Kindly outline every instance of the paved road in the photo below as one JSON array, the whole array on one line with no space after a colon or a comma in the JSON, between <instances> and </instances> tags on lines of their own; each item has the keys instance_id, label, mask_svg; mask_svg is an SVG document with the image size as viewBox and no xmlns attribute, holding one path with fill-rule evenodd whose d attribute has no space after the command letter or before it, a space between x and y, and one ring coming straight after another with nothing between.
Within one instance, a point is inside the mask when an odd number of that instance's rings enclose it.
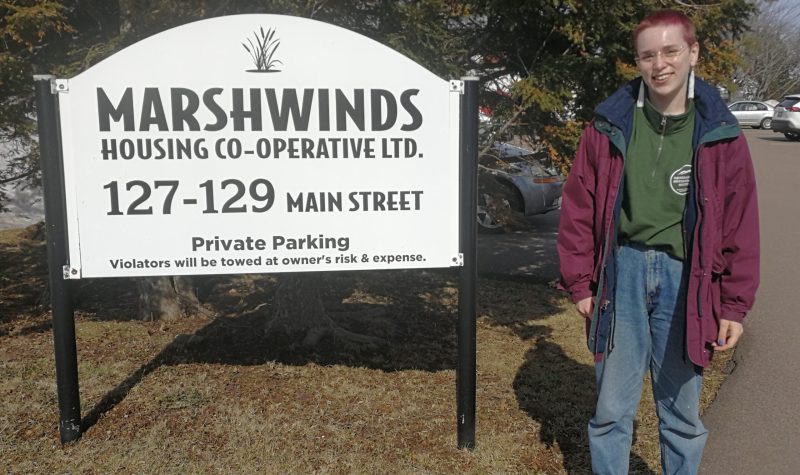
<instances>
[{"instance_id":1,"label":"paved road","mask_svg":"<svg viewBox=\"0 0 800 475\"><path fill-rule=\"evenodd\" d=\"M746 130L756 170L761 224L761 283L755 307L746 320L744 338L735 355L737 365L704 418L710 434L701 473L708 475L765 474L775 475L800 473L800 313L789 306L792 296L797 296L800 282L800 214L798 210L800 187L800 142L788 142L779 134L763 131Z\"/></svg>"},{"instance_id":2,"label":"paved road","mask_svg":"<svg viewBox=\"0 0 800 475\"><path fill-rule=\"evenodd\" d=\"M478 234L478 269L480 273L489 273L525 276L531 278L550 281L559 277L558 259L555 246L559 216L558 210L530 218L531 230L496 235L490 234Z\"/></svg>"}]
</instances>

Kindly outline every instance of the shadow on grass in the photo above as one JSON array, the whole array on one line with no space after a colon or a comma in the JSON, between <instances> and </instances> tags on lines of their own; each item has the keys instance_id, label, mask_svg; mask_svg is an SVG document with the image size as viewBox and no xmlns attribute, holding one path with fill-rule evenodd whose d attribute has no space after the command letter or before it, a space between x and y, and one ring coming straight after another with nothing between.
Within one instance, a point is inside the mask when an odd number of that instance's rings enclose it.
<instances>
[{"instance_id":1,"label":"shadow on grass","mask_svg":"<svg viewBox=\"0 0 800 475\"><path fill-rule=\"evenodd\" d=\"M564 466L569 474L580 474L591 473L591 460L589 455L587 425L593 414L596 395L594 379L594 370L592 366L579 363L567 356L559 346L548 340L546 330L534 332L535 343L533 348L526 354L525 361L518 371L514 386L520 408L541 424L540 439L547 446L558 445L564 458ZM648 475L655 474L637 454L631 454L630 473Z\"/></svg>"},{"instance_id":2,"label":"shadow on grass","mask_svg":"<svg viewBox=\"0 0 800 475\"><path fill-rule=\"evenodd\" d=\"M490 324L512 329L519 338L533 343L517 373L513 384L519 407L540 424L539 440L547 447L558 446L563 457L565 470L571 474L582 474L591 473L591 462L589 453L587 425L594 412L596 396L594 367L577 361L570 357L555 340L550 327L535 322L562 312L562 297L554 288L528 297L524 304L524 311L515 310L508 305L522 306L520 302L506 302L486 296L481 299L486 302ZM631 454L630 473L649 475L655 474L638 455ZM536 283L539 279L533 277L505 276L504 281Z\"/></svg>"},{"instance_id":3,"label":"shadow on grass","mask_svg":"<svg viewBox=\"0 0 800 475\"><path fill-rule=\"evenodd\" d=\"M388 343L377 347L356 350L329 337L312 347L305 347L296 342L278 341L264 336L264 327L273 311L271 305L275 289L275 278L264 275L238 276L216 276L196 279L201 299L216 311L216 316L210 323L191 334L179 335L157 355L105 395L82 420L82 432L86 431L127 396L130 391L148 375L162 366L197 363L237 365L259 365L269 362L300 366L312 363L320 365L342 365L390 372L407 370L436 371L455 369L457 361L455 291L457 275L451 270L395 271L341 272L320 279L325 307L335 322L348 331L377 337ZM101 321L108 318L97 314Z\"/></svg>"},{"instance_id":4,"label":"shadow on grass","mask_svg":"<svg viewBox=\"0 0 800 475\"><path fill-rule=\"evenodd\" d=\"M434 371L453 369L456 364L456 301L457 273L449 270L337 272L335 277L322 278L324 305L338 325L349 331L378 337L388 343L377 348L354 351L329 338L309 349L293 342L269 341L262 332L270 315L276 280L270 275L193 277L199 296L213 321L190 335L180 335L157 355L130 375L102 398L84 418L82 426L84 431L122 400L145 377L161 366L185 363L218 363L234 365L258 365L269 361L292 365L343 365L391 371L413 370ZM52 326L47 308L46 286L47 266L42 226L32 227L0 233L0 336L14 335L19 336L49 331ZM85 279L71 283L76 316L80 319L102 321L135 321L138 297L134 279L110 278L106 279ZM359 317L366 310L367 318Z\"/></svg>"},{"instance_id":5,"label":"shadow on grass","mask_svg":"<svg viewBox=\"0 0 800 475\"><path fill-rule=\"evenodd\" d=\"M39 224L20 229L4 230L0 236L0 337L11 333L24 335L47 331L50 327L47 320L43 315L47 298L46 290L47 272L46 250L43 238L43 226Z\"/></svg>"}]
</instances>

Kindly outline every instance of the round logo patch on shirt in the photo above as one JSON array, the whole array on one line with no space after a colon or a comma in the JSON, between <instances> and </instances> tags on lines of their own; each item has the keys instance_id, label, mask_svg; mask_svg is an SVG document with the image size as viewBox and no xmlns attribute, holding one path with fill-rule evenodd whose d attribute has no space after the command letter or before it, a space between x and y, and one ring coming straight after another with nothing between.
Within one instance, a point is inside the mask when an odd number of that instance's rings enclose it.
<instances>
[{"instance_id":1,"label":"round logo patch on shirt","mask_svg":"<svg viewBox=\"0 0 800 475\"><path fill-rule=\"evenodd\" d=\"M688 193L692 172L692 165L687 164L673 172L670 177L670 186L673 192L679 195L685 195Z\"/></svg>"}]
</instances>

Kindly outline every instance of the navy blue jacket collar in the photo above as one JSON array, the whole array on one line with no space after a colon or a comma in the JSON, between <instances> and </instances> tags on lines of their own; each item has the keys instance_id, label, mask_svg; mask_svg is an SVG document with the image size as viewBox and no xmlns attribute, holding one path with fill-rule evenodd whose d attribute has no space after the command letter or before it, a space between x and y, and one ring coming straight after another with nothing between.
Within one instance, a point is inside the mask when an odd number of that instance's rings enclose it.
<instances>
[{"instance_id":1,"label":"navy blue jacket collar","mask_svg":"<svg viewBox=\"0 0 800 475\"><path fill-rule=\"evenodd\" d=\"M735 130L716 138L723 138L738 135L738 123L721 98L717 89L699 78L695 78L695 105L696 115L694 140L696 145L711 132L727 126L735 126ZM626 139L626 143L630 139L633 121L633 110L636 105L639 88L642 83L641 77L637 77L620 88L595 109L595 114L608 122L622 131Z\"/></svg>"}]
</instances>

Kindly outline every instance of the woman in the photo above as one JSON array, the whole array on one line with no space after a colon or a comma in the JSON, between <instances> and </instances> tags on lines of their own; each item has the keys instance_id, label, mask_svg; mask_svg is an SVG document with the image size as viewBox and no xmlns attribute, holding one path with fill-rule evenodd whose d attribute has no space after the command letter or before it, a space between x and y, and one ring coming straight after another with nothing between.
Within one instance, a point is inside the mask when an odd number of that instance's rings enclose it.
<instances>
[{"instance_id":1,"label":"woman","mask_svg":"<svg viewBox=\"0 0 800 475\"><path fill-rule=\"evenodd\" d=\"M593 472L613 474L627 473L635 417L645 373L650 368L659 423L663 473L697 473L708 432L698 416L703 367L707 366L714 351L725 351L735 346L743 332L742 321L752 305L758 283L759 243L755 178L746 140L715 88L693 76L700 49L691 20L678 11L662 10L647 16L632 34L640 77L625 85L597 107L594 121L585 129L564 193L557 245L561 263L562 287L568 290L579 313L587 319L589 347L595 355L598 398L595 413L588 425Z\"/></svg>"}]
</instances>

